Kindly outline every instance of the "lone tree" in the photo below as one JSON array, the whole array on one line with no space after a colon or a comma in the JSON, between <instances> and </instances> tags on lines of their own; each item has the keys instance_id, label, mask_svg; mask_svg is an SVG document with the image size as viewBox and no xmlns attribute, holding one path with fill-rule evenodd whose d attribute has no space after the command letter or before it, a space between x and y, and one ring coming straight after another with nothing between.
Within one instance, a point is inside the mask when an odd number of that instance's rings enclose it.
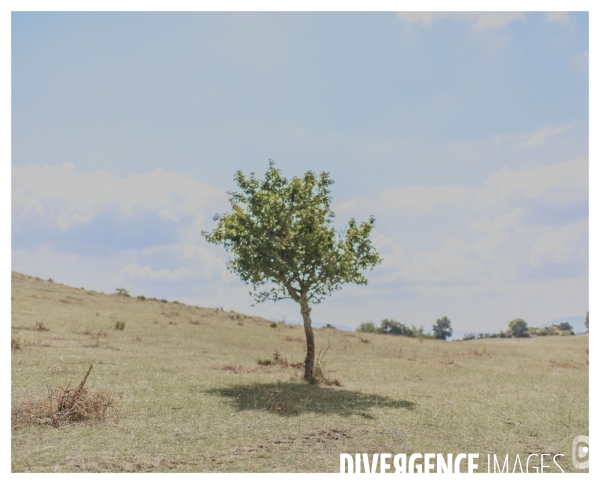
<instances>
[{"instance_id":1,"label":"lone tree","mask_svg":"<svg viewBox=\"0 0 600 484\"><path fill-rule=\"evenodd\" d=\"M254 288L250 293L257 303L272 300L292 299L299 304L305 330L307 346L304 379L314 382L315 347L314 335L311 323L311 305L317 304L337 290L345 283L368 284L363 272L373 268L382 261L369 239L375 220L371 216L367 222L358 224L352 218L344 231L337 233L332 226L334 214L330 209L331 198L329 187L334 183L327 172L318 177L310 170L301 178L285 179L271 161L263 180L256 179L253 172L248 179L239 170L233 178L242 191L229 193L229 201L233 209L231 213L215 215L214 220L219 223L213 232L201 232L208 242L223 245L232 255L227 267Z\"/></svg>"},{"instance_id":2,"label":"lone tree","mask_svg":"<svg viewBox=\"0 0 600 484\"><path fill-rule=\"evenodd\" d=\"M433 326L433 332L436 338L439 339L446 340L446 338L451 336L453 331L451 326L451 322L445 315L442 319L437 319L435 324Z\"/></svg>"},{"instance_id":3,"label":"lone tree","mask_svg":"<svg viewBox=\"0 0 600 484\"><path fill-rule=\"evenodd\" d=\"M520 318L516 318L509 323L509 333L514 337L529 337L528 327L527 322Z\"/></svg>"}]
</instances>

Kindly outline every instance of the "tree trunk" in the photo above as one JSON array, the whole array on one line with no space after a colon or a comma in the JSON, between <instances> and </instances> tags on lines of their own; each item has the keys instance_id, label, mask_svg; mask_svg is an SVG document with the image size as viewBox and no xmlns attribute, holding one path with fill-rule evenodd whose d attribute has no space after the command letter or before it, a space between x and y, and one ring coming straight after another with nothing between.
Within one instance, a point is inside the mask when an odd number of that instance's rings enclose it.
<instances>
[{"instance_id":1,"label":"tree trunk","mask_svg":"<svg viewBox=\"0 0 600 484\"><path fill-rule=\"evenodd\" d=\"M307 381L311 381L314 373L315 353L314 333L311 324L310 314L311 310L308 304L301 304L301 312L303 319L307 345L307 352L305 362L305 373L304 377Z\"/></svg>"}]
</instances>

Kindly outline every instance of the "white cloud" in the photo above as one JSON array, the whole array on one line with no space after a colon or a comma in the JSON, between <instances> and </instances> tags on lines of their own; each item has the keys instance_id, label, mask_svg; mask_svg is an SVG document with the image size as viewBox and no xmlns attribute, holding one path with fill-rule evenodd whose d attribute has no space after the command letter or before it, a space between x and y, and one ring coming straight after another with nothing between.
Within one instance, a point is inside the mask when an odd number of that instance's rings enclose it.
<instances>
[{"instance_id":1,"label":"white cloud","mask_svg":"<svg viewBox=\"0 0 600 484\"><path fill-rule=\"evenodd\" d=\"M547 13L546 14L546 20L549 22L555 22L560 24L564 26L570 24L571 20L569 14L566 12L549 12Z\"/></svg>"},{"instance_id":2,"label":"white cloud","mask_svg":"<svg viewBox=\"0 0 600 484\"><path fill-rule=\"evenodd\" d=\"M432 213L435 209L441 205L452 204L456 206L479 206L486 203L490 203L489 194L484 190L463 186L444 186L432 187L411 186L407 187L401 187L384 192L381 196L382 200L388 207L399 210L408 209L412 215L421 215L425 213Z\"/></svg>"},{"instance_id":3,"label":"white cloud","mask_svg":"<svg viewBox=\"0 0 600 484\"><path fill-rule=\"evenodd\" d=\"M575 259L587 259L587 250L588 220L576 222L563 227L553 228L549 230L541 237L534 242L531 248L529 262L532 267L538 267L544 263L563 264L571 262Z\"/></svg>"},{"instance_id":4,"label":"white cloud","mask_svg":"<svg viewBox=\"0 0 600 484\"><path fill-rule=\"evenodd\" d=\"M486 186L495 193L496 197L505 201L516 195L520 194L529 199L536 199L551 206L566 206L570 203L585 201L588 197L588 186L589 180L587 159L576 159L532 170L514 171L505 168L486 179Z\"/></svg>"},{"instance_id":5,"label":"white cloud","mask_svg":"<svg viewBox=\"0 0 600 484\"><path fill-rule=\"evenodd\" d=\"M588 196L588 159L577 159L532 170L515 171L505 168L490 176L485 183L485 188L478 188L463 186L442 186L432 187L412 186L400 187L385 191L381 196L382 203L395 210L406 210L413 215L420 215L434 212L437 208L451 206L457 208L476 209L486 207L511 207L511 197L523 196L528 199L537 200L549 206L566 206L575 202L584 203Z\"/></svg>"},{"instance_id":6,"label":"white cloud","mask_svg":"<svg viewBox=\"0 0 600 484\"><path fill-rule=\"evenodd\" d=\"M210 200L224 201L226 197L224 191L208 184L204 184L175 173L159 170L143 175L136 175L124 179L102 171L89 175L78 174L73 164L65 164L61 166L47 167L39 167L35 165L27 167L12 167L12 205L13 215L23 219L32 212L51 220L64 230L73 225L88 224L104 211L116 209L122 214L130 217L141 210L152 210L160 220L179 221L182 216L204 217L202 211Z\"/></svg>"},{"instance_id":7,"label":"white cloud","mask_svg":"<svg viewBox=\"0 0 600 484\"><path fill-rule=\"evenodd\" d=\"M396 281L406 281L412 284L473 284L485 282L516 279L517 275L514 265L498 250L511 238L514 228L518 226L520 213L514 211L492 220L480 220L475 228L484 231L484 236L474 241L463 241L453 238L443 238L433 250L418 251L412 254L407 254L389 238L378 233L373 242L385 261L373 280L380 284L386 284Z\"/></svg>"},{"instance_id":8,"label":"white cloud","mask_svg":"<svg viewBox=\"0 0 600 484\"><path fill-rule=\"evenodd\" d=\"M363 204L367 201L367 197L361 197L353 199L337 204L333 207L335 212L339 212L343 213L351 211Z\"/></svg>"},{"instance_id":9,"label":"white cloud","mask_svg":"<svg viewBox=\"0 0 600 484\"><path fill-rule=\"evenodd\" d=\"M571 129L572 125L562 125L564 126L552 127L543 127L532 133L521 135L496 135L491 138L494 145L499 146L506 143L512 143L518 148L522 149L527 148L539 147L545 144L549 138L567 130Z\"/></svg>"},{"instance_id":10,"label":"white cloud","mask_svg":"<svg viewBox=\"0 0 600 484\"><path fill-rule=\"evenodd\" d=\"M427 250L418 247L411 253L404 250L383 234L378 234L374 241L385 261L375 275L376 284L404 283L429 285L433 287L449 285L489 284L495 281L511 282L526 276L529 267L539 271L551 264L574 263L570 275L587 264L587 236L588 160L576 159L536 169L516 171L505 168L487 178L484 188L459 186L419 187L400 187L383 193L380 200L389 207L417 217L426 213L433 215L443 207L444 218L450 217L463 228L452 236L442 236ZM439 218L432 217L428 223L439 223ZM443 234L448 232L443 229L439 233Z\"/></svg>"},{"instance_id":11,"label":"white cloud","mask_svg":"<svg viewBox=\"0 0 600 484\"><path fill-rule=\"evenodd\" d=\"M568 128L564 127L550 128L543 128L530 135L523 141L517 146L524 148L540 146L546 143L546 139L559 133L563 131Z\"/></svg>"},{"instance_id":12,"label":"white cloud","mask_svg":"<svg viewBox=\"0 0 600 484\"><path fill-rule=\"evenodd\" d=\"M478 32L486 30L497 30L514 21L525 21L525 14L522 12L398 12L396 17L408 23L418 23L430 26L435 19L451 18L455 20L460 20L465 21L471 26L471 30Z\"/></svg>"}]
</instances>

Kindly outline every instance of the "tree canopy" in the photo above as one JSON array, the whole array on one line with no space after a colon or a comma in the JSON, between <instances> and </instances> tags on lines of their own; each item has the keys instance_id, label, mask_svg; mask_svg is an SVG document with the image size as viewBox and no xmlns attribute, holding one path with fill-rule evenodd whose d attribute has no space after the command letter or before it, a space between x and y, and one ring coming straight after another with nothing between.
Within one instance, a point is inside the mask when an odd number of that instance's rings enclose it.
<instances>
[{"instance_id":1,"label":"tree canopy","mask_svg":"<svg viewBox=\"0 0 600 484\"><path fill-rule=\"evenodd\" d=\"M239 170L234 178L241 191L228 193L232 211L225 214L218 214L213 218L218 223L214 231L202 233L208 242L223 245L232 255L227 267L254 288L250 293L258 303L270 300L292 299L300 304L307 337L306 377L311 379L314 362L314 342L311 349L312 331L310 317L310 304L317 304L347 283L368 284L363 272L379 264L382 260L369 239L375 221L373 217L359 224L352 218L344 230L337 231L332 226L334 215L330 208L331 201L330 186L334 183L327 172L318 176L310 170L303 177L285 178L271 160L269 168L262 180L251 174L248 178Z\"/></svg>"},{"instance_id":2,"label":"tree canopy","mask_svg":"<svg viewBox=\"0 0 600 484\"><path fill-rule=\"evenodd\" d=\"M451 326L451 322L445 315L442 319L437 319L433 326L433 332L436 338L439 339L446 340L446 338L452 336L453 331Z\"/></svg>"},{"instance_id":3,"label":"tree canopy","mask_svg":"<svg viewBox=\"0 0 600 484\"><path fill-rule=\"evenodd\" d=\"M520 318L516 318L509 323L509 333L514 337L528 337L529 335L528 327L527 322Z\"/></svg>"}]
</instances>

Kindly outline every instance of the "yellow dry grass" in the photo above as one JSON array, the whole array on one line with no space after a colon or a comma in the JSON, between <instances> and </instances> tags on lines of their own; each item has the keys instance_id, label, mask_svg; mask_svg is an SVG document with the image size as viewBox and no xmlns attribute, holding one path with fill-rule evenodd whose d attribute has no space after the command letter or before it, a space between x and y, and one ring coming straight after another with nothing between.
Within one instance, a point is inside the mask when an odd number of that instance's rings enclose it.
<instances>
[{"instance_id":1,"label":"yellow dry grass","mask_svg":"<svg viewBox=\"0 0 600 484\"><path fill-rule=\"evenodd\" d=\"M82 422L61 426L23 424L12 430L12 471L17 472L86 472L155 471L188 472L339 472L339 453L481 453L481 469L487 453L525 456L542 448L565 454L561 461L566 471L572 471L570 449L573 436L589 433L587 336L552 336L524 339L448 342L377 335L364 336L333 329L315 329L318 351L326 352L326 376L344 386L308 385L301 380L302 370L289 363L304 360L303 328L282 323L271 329L270 321L226 311L86 291L12 273L12 338L20 342L20 349L11 352L13 410L24 401L43 401L48 389L79 381L93 363L94 368L85 385L92 394L100 389L122 396L120 418L97 423ZM285 364L258 365L257 359L274 359L274 351ZM43 321L48 331L35 330L36 321ZM115 330L117 320L126 323L123 330Z\"/></svg>"}]
</instances>

